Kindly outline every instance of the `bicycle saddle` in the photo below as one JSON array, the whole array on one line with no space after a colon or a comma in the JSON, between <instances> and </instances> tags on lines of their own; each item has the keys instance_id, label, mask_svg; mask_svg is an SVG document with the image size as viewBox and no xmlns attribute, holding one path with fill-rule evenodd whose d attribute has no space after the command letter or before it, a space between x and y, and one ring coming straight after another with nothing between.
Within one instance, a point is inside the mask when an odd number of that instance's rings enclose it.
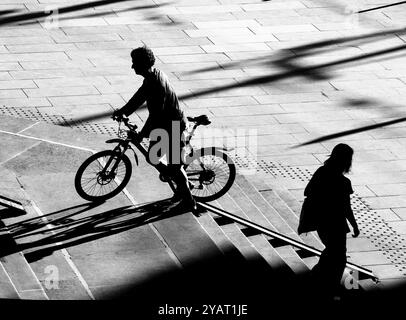
<instances>
[{"instance_id":1,"label":"bicycle saddle","mask_svg":"<svg viewBox=\"0 0 406 320\"><path fill-rule=\"evenodd\" d=\"M187 117L188 121L193 122L194 122L198 125L203 125L205 126L210 124L211 122L208 117L207 115L199 115L201 116L193 117Z\"/></svg>"}]
</instances>

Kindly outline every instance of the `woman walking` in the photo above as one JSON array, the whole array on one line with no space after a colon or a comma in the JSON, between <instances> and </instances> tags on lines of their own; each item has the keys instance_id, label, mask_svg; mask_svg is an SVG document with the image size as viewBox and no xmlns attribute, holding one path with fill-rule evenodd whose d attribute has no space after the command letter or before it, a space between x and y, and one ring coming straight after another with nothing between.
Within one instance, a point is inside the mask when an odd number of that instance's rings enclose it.
<instances>
[{"instance_id":1,"label":"woman walking","mask_svg":"<svg viewBox=\"0 0 406 320\"><path fill-rule=\"evenodd\" d=\"M347 221L350 223L353 229L353 237L357 237L360 233L351 207L350 196L353 192L351 181L343 175L349 172L352 164L353 150L351 147L345 144L339 144L334 147L330 156L321 167L317 169L305 189L304 193L306 200L312 202L311 211L307 214L315 216L315 229L325 247L320 257L318 264L314 267L312 271L321 284L327 289L329 294L337 295L340 288L340 284L347 260L346 257L346 241L347 235L350 231Z\"/></svg>"}]
</instances>

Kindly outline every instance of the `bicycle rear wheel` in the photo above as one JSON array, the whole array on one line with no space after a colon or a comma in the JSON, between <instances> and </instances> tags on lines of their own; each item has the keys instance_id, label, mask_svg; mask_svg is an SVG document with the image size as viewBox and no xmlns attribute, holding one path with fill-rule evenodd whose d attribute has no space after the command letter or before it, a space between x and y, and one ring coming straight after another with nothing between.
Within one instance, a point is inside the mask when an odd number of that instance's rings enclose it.
<instances>
[{"instance_id":1,"label":"bicycle rear wheel","mask_svg":"<svg viewBox=\"0 0 406 320\"><path fill-rule=\"evenodd\" d=\"M103 201L113 197L123 190L129 181L132 173L132 167L130 159L124 154L121 155L113 150L105 150L97 153L89 157L79 168L75 177L75 188L78 194L84 199L90 201Z\"/></svg>"},{"instance_id":2,"label":"bicycle rear wheel","mask_svg":"<svg viewBox=\"0 0 406 320\"><path fill-rule=\"evenodd\" d=\"M236 168L234 163L228 155L214 148L203 148L196 151L197 156L192 158L193 160L186 165L185 170L187 174L189 182L193 185L192 194L197 201L204 202L212 201L222 196L231 188L236 176Z\"/></svg>"}]
</instances>

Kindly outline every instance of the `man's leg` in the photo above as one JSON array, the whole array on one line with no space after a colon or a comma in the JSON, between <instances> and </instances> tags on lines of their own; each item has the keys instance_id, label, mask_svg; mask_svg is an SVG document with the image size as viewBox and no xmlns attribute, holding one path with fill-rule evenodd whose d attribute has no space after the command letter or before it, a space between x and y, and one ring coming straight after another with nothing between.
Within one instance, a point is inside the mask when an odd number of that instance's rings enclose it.
<instances>
[{"instance_id":1,"label":"man's leg","mask_svg":"<svg viewBox=\"0 0 406 320\"><path fill-rule=\"evenodd\" d=\"M171 172L171 176L175 182L177 186L177 191L181 197L183 202L188 206L190 206L193 210L197 209L196 202L190 190L187 175L182 165L169 165L170 170Z\"/></svg>"}]
</instances>

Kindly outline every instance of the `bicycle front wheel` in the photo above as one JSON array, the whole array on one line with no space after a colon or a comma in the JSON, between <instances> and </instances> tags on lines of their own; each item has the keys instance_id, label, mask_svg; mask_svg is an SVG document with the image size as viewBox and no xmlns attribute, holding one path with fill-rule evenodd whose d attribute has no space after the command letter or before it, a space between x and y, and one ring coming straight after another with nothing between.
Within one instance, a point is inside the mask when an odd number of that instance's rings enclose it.
<instances>
[{"instance_id":1,"label":"bicycle front wheel","mask_svg":"<svg viewBox=\"0 0 406 320\"><path fill-rule=\"evenodd\" d=\"M105 150L97 153L89 157L79 168L75 177L75 188L77 192L83 199L94 202L107 200L113 197L123 190L129 181L132 173L132 167L130 159L124 154L120 154L111 150Z\"/></svg>"},{"instance_id":2,"label":"bicycle front wheel","mask_svg":"<svg viewBox=\"0 0 406 320\"><path fill-rule=\"evenodd\" d=\"M222 196L231 188L236 176L236 168L234 163L228 155L214 148L203 148L194 153L198 156L193 157L191 162L185 167L189 182L193 185L192 194L197 201L204 202L212 201Z\"/></svg>"}]
</instances>

